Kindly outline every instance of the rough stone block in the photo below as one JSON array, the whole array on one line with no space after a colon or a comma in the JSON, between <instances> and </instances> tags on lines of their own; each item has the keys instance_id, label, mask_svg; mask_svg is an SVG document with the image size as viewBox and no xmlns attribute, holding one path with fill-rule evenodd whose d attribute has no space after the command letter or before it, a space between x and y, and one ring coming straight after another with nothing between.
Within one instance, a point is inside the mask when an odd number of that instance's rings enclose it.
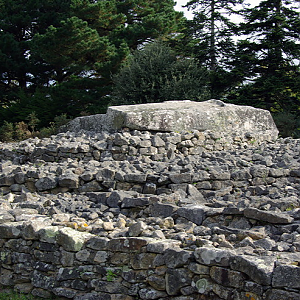
<instances>
[{"instance_id":1,"label":"rough stone block","mask_svg":"<svg viewBox=\"0 0 300 300\"><path fill-rule=\"evenodd\" d=\"M20 237L24 222L7 222L9 223L1 224L0 225L0 237L3 239L7 239L16 238Z\"/></svg>"},{"instance_id":2,"label":"rough stone block","mask_svg":"<svg viewBox=\"0 0 300 300\"><path fill-rule=\"evenodd\" d=\"M12 222L16 219L11 214L4 210L2 211L0 211L0 224L11 222Z\"/></svg>"},{"instance_id":3,"label":"rough stone block","mask_svg":"<svg viewBox=\"0 0 300 300\"><path fill-rule=\"evenodd\" d=\"M111 281L113 282L107 281L105 281L97 279L92 279L90 283L93 288L97 291L112 294L128 294L128 289L119 282L117 280Z\"/></svg>"},{"instance_id":4,"label":"rough stone block","mask_svg":"<svg viewBox=\"0 0 300 300\"><path fill-rule=\"evenodd\" d=\"M209 130L216 132L224 132L231 135L234 133L244 137L249 132L263 139L263 137L276 139L278 135L278 131L270 113L268 111L247 106L239 106L212 99L212 100L200 102L186 101L169 101L161 103L155 103L109 107L105 115L97 115L85 117L80 117L73 120L61 129L67 131L92 130L98 132L105 130L110 131L116 131L125 127L131 129L167 132L178 132L196 130L202 131Z\"/></svg>"},{"instance_id":5,"label":"rough stone block","mask_svg":"<svg viewBox=\"0 0 300 300\"><path fill-rule=\"evenodd\" d=\"M90 248L94 250L106 250L108 245L109 239L105 237L100 237L94 236L96 237L93 237L87 241L86 246L88 248Z\"/></svg>"},{"instance_id":6,"label":"rough stone block","mask_svg":"<svg viewBox=\"0 0 300 300\"><path fill-rule=\"evenodd\" d=\"M229 260L234 257L236 256L235 252L231 250L226 249L210 248L200 247L202 248L197 248L194 253L197 262L204 265L214 265L228 267L229 265Z\"/></svg>"},{"instance_id":7,"label":"rough stone block","mask_svg":"<svg viewBox=\"0 0 300 300\"><path fill-rule=\"evenodd\" d=\"M151 300L164 298L168 295L164 292L155 290L156 289L150 288L144 288L139 291L139 295L140 299L147 300Z\"/></svg>"},{"instance_id":8,"label":"rough stone block","mask_svg":"<svg viewBox=\"0 0 300 300\"><path fill-rule=\"evenodd\" d=\"M66 174L68 175L64 175L60 177L59 176L58 183L60 187L66 187L70 189L75 189L79 187L79 177L74 174Z\"/></svg>"},{"instance_id":9,"label":"rough stone block","mask_svg":"<svg viewBox=\"0 0 300 300\"><path fill-rule=\"evenodd\" d=\"M190 259L192 255L190 251L178 249L167 249L164 253L164 257L165 263L168 268L176 268L181 267L187 264L188 264L189 260Z\"/></svg>"},{"instance_id":10,"label":"rough stone block","mask_svg":"<svg viewBox=\"0 0 300 300\"><path fill-rule=\"evenodd\" d=\"M42 242L51 243L55 243L56 241L56 236L58 233L59 227L55 226L47 226L43 228L38 231L40 239Z\"/></svg>"},{"instance_id":11,"label":"rough stone block","mask_svg":"<svg viewBox=\"0 0 300 300\"><path fill-rule=\"evenodd\" d=\"M134 198L130 197L132 198L124 198L121 204L121 208L129 208L140 207L149 205L149 198L147 197L142 197Z\"/></svg>"},{"instance_id":12,"label":"rough stone block","mask_svg":"<svg viewBox=\"0 0 300 300\"><path fill-rule=\"evenodd\" d=\"M57 185L57 180L56 178L45 176L47 177L40 178L40 179L36 181L35 186L36 187L38 191L44 191L54 189Z\"/></svg>"},{"instance_id":13,"label":"rough stone block","mask_svg":"<svg viewBox=\"0 0 300 300\"><path fill-rule=\"evenodd\" d=\"M266 285L270 285L271 283L272 275L276 258L272 257L260 257L245 255L241 256L237 256L230 259L230 267L235 270L242 272L246 274L255 282L259 284Z\"/></svg>"},{"instance_id":14,"label":"rough stone block","mask_svg":"<svg viewBox=\"0 0 300 300\"><path fill-rule=\"evenodd\" d=\"M169 295L174 295L179 294L181 288L191 285L191 274L188 270L179 268L180 269L168 269L166 275L165 280L166 278L166 290L168 294Z\"/></svg>"},{"instance_id":15,"label":"rough stone block","mask_svg":"<svg viewBox=\"0 0 300 300\"><path fill-rule=\"evenodd\" d=\"M163 203L157 202L150 206L151 215L155 217L162 217L166 218L172 215L178 208L179 207L173 204Z\"/></svg>"},{"instance_id":16,"label":"rough stone block","mask_svg":"<svg viewBox=\"0 0 300 300\"><path fill-rule=\"evenodd\" d=\"M93 237L94 236L88 233L82 232L80 232L75 230L71 228L66 227L61 229L60 229L56 237L56 239L57 243L63 247L66 251L72 251L76 252L82 249L83 246L85 242L89 239Z\"/></svg>"},{"instance_id":17,"label":"rough stone block","mask_svg":"<svg viewBox=\"0 0 300 300\"><path fill-rule=\"evenodd\" d=\"M205 209L203 206L195 205L187 205L187 206L179 208L176 213L180 216L185 218L190 221L196 224L197 225L201 225L203 220L205 216Z\"/></svg>"},{"instance_id":18,"label":"rough stone block","mask_svg":"<svg viewBox=\"0 0 300 300\"><path fill-rule=\"evenodd\" d=\"M215 266L210 267L210 274L211 278L217 282L218 284L230 287L238 288L242 287L246 277L243 273L237 271L233 271L229 269Z\"/></svg>"},{"instance_id":19,"label":"rough stone block","mask_svg":"<svg viewBox=\"0 0 300 300\"><path fill-rule=\"evenodd\" d=\"M244 215L245 217L253 219L271 223L276 224L288 224L292 223L294 219L287 214L269 211L264 211L254 208L249 208L251 207L244 209Z\"/></svg>"},{"instance_id":20,"label":"rough stone block","mask_svg":"<svg viewBox=\"0 0 300 300\"><path fill-rule=\"evenodd\" d=\"M299 300L300 298L300 293L293 292L276 289L271 289L266 292L266 296L265 299L268 300Z\"/></svg>"},{"instance_id":21,"label":"rough stone block","mask_svg":"<svg viewBox=\"0 0 300 300\"><path fill-rule=\"evenodd\" d=\"M131 261L131 265L133 269L145 269L147 270L153 268L153 262L156 256L154 253L140 253L142 254L137 254L133 257Z\"/></svg>"},{"instance_id":22,"label":"rough stone block","mask_svg":"<svg viewBox=\"0 0 300 300\"><path fill-rule=\"evenodd\" d=\"M167 240L158 240L160 241L155 240L151 241L147 246L147 250L148 252L159 253L163 253L166 249L171 248L175 248L180 246L181 242L177 240L165 239Z\"/></svg>"},{"instance_id":23,"label":"rough stone block","mask_svg":"<svg viewBox=\"0 0 300 300\"><path fill-rule=\"evenodd\" d=\"M140 250L143 246L145 246L152 240L151 238L135 237L130 237L128 238L117 238L110 240L108 244L108 248L110 251L114 251L127 252L136 251Z\"/></svg>"},{"instance_id":24,"label":"rough stone block","mask_svg":"<svg viewBox=\"0 0 300 300\"><path fill-rule=\"evenodd\" d=\"M298 266L290 265L277 265L275 268L273 275L272 282L272 286L276 288L286 288L299 289L300 287L300 269Z\"/></svg>"}]
</instances>

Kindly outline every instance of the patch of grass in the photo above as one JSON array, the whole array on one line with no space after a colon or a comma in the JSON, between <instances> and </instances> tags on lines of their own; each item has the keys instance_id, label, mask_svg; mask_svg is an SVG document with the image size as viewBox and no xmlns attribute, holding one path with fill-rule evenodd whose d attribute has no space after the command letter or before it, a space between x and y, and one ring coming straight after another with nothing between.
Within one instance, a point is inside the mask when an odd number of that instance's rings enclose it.
<instances>
[{"instance_id":1,"label":"patch of grass","mask_svg":"<svg viewBox=\"0 0 300 300\"><path fill-rule=\"evenodd\" d=\"M12 289L8 288L4 288L4 287L0 285L0 300L45 300L45 299L29 294L23 294L19 292L17 292ZM56 299L58 300L59 298L55 296L52 296L54 297L50 299L50 298L47 300L52 300Z\"/></svg>"},{"instance_id":2,"label":"patch of grass","mask_svg":"<svg viewBox=\"0 0 300 300\"><path fill-rule=\"evenodd\" d=\"M34 298L34 296L32 295L21 294L12 290L4 290L0 289L0 300L33 300L38 298Z\"/></svg>"}]
</instances>

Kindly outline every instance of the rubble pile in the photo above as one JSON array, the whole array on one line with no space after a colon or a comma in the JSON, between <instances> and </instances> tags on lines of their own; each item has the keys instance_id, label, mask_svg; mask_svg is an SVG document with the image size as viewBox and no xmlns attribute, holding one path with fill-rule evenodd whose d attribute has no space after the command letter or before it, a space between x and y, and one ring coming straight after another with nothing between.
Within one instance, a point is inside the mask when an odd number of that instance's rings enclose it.
<instances>
[{"instance_id":1,"label":"rubble pile","mask_svg":"<svg viewBox=\"0 0 300 300\"><path fill-rule=\"evenodd\" d=\"M155 299L168 300L216 299L295 300L300 298L300 139L255 140L249 133L242 138L207 131L161 132L124 130L117 133L67 132L45 139L31 139L18 143L0 144L0 285L13 286L16 290L46 298L53 294L65 298L80 300L104 299L111 300Z\"/></svg>"}]
</instances>

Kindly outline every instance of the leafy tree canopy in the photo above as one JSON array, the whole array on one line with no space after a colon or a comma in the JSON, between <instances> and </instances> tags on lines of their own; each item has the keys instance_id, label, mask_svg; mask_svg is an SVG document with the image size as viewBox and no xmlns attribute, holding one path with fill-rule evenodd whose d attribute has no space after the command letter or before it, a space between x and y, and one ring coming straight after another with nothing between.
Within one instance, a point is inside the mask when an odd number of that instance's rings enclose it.
<instances>
[{"instance_id":1,"label":"leafy tree canopy","mask_svg":"<svg viewBox=\"0 0 300 300\"><path fill-rule=\"evenodd\" d=\"M237 69L244 73L246 83L238 92L241 97L250 104L266 108L272 111L289 110L296 112L299 106L299 90L300 78L299 67L300 43L299 39L300 29L300 14L295 5L300 3L300 1L272 0L264 0L258 5L252 8L248 8L243 11L245 21L241 25L241 34L248 39L241 39L238 45L237 51L238 55L235 61Z\"/></svg>"},{"instance_id":2,"label":"leafy tree canopy","mask_svg":"<svg viewBox=\"0 0 300 300\"><path fill-rule=\"evenodd\" d=\"M182 19L182 14L174 11L174 0L153 1L149 0L50 0L0 0L0 115L2 120L8 119L16 121L22 120L23 115L35 111L44 124L52 120L54 116L63 113L67 113L71 116L75 116L84 111L101 111L107 106L107 95L111 92L111 75L117 71L129 53L145 42L178 31L179 25Z\"/></svg>"},{"instance_id":3,"label":"leafy tree canopy","mask_svg":"<svg viewBox=\"0 0 300 300\"><path fill-rule=\"evenodd\" d=\"M160 42L157 42L146 45L144 49L135 52L128 60L124 66L114 78L114 95L113 100L115 103L130 104L135 104L155 102L160 102L168 100L182 100L186 99L199 101L207 99L208 95L207 90L207 72L195 59L178 58L172 49Z\"/></svg>"}]
</instances>

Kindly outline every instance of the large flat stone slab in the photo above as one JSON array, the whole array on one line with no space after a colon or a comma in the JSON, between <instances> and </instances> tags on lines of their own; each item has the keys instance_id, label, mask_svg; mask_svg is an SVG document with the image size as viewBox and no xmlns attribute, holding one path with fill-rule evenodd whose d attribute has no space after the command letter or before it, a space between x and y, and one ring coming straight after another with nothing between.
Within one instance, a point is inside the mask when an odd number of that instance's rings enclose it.
<instances>
[{"instance_id":1,"label":"large flat stone slab","mask_svg":"<svg viewBox=\"0 0 300 300\"><path fill-rule=\"evenodd\" d=\"M254 108L249 106L241 106L224 103L222 101L212 99L204 102L182 101L169 101L161 103L154 103L134 105L114 106L108 108L106 115L96 115L76 118L65 127L65 130L76 131L83 129L99 132L104 131L113 132L125 128L140 130L147 130L163 132L178 132L195 130L204 131L209 130L215 132L224 132L230 134L243 135L246 133L261 134L270 136L275 140L278 135L278 131L270 113L266 110Z\"/></svg>"}]
</instances>

